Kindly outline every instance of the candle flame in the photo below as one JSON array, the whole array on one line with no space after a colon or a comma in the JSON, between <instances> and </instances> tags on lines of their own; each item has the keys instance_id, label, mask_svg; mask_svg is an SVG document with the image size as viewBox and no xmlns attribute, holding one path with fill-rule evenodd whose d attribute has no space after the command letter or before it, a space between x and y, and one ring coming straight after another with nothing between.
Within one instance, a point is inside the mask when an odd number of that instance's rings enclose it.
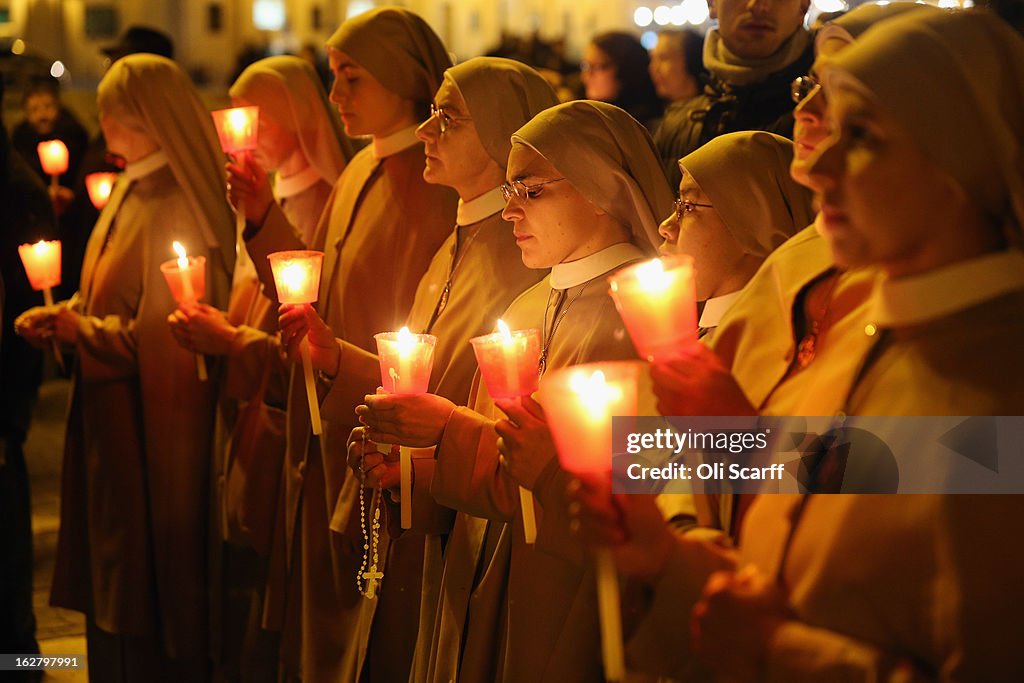
<instances>
[{"instance_id":1,"label":"candle flame","mask_svg":"<svg viewBox=\"0 0 1024 683\"><path fill-rule=\"evenodd\" d=\"M301 263L294 262L286 264L279 272L280 280L287 290L294 292L302 290L305 286L307 278L307 270Z\"/></svg>"},{"instance_id":2,"label":"candle flame","mask_svg":"<svg viewBox=\"0 0 1024 683\"><path fill-rule=\"evenodd\" d=\"M416 339L407 326L403 326L397 334L397 343L400 354L404 356L410 354L416 346Z\"/></svg>"},{"instance_id":3,"label":"candle flame","mask_svg":"<svg viewBox=\"0 0 1024 683\"><path fill-rule=\"evenodd\" d=\"M588 377L581 373L573 375L570 381L570 388L576 395L578 401L588 412L593 421L608 419L608 405L622 397L622 392L620 388L612 384L608 384L602 370L596 370Z\"/></svg>"},{"instance_id":4,"label":"candle flame","mask_svg":"<svg viewBox=\"0 0 1024 683\"><path fill-rule=\"evenodd\" d=\"M41 257L47 254L51 250L51 246L47 241L41 240L33 245L32 246L33 250L36 255Z\"/></svg>"},{"instance_id":5,"label":"candle flame","mask_svg":"<svg viewBox=\"0 0 1024 683\"><path fill-rule=\"evenodd\" d=\"M183 245L177 241L172 242L172 248L178 257L177 262L178 267L183 270L189 268L189 263L186 251Z\"/></svg>"},{"instance_id":6,"label":"candle flame","mask_svg":"<svg viewBox=\"0 0 1024 683\"><path fill-rule=\"evenodd\" d=\"M243 134L246 130L249 124L248 117L244 109L237 108L229 110L227 117L228 124L233 128L236 134Z\"/></svg>"},{"instance_id":7,"label":"candle flame","mask_svg":"<svg viewBox=\"0 0 1024 683\"><path fill-rule=\"evenodd\" d=\"M499 332L502 336L503 340L506 344L511 343L513 339L511 332L507 324L503 320L499 319L497 323L498 329L499 327Z\"/></svg>"},{"instance_id":8,"label":"candle flame","mask_svg":"<svg viewBox=\"0 0 1024 683\"><path fill-rule=\"evenodd\" d=\"M665 271L663 263L661 259L654 259L636 267L636 278L640 288L647 292L654 293L658 293L663 292L669 288L674 279L672 274Z\"/></svg>"}]
</instances>

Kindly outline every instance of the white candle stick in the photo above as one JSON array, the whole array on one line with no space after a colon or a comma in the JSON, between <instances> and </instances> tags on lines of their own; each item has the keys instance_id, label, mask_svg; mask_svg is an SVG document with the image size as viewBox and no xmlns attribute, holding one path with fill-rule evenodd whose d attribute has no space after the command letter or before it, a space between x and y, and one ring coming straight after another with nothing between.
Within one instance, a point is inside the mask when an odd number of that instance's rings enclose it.
<instances>
[{"instance_id":1,"label":"white candle stick","mask_svg":"<svg viewBox=\"0 0 1024 683\"><path fill-rule=\"evenodd\" d=\"M311 354L308 337L304 337L300 344L304 376L311 421L311 425L313 434L318 436L322 434L322 425L311 358Z\"/></svg>"},{"instance_id":2,"label":"white candle stick","mask_svg":"<svg viewBox=\"0 0 1024 683\"><path fill-rule=\"evenodd\" d=\"M602 659L606 681L621 682L625 677L625 664L618 579L617 572L610 549L602 548L595 553L597 593L601 629Z\"/></svg>"}]
</instances>

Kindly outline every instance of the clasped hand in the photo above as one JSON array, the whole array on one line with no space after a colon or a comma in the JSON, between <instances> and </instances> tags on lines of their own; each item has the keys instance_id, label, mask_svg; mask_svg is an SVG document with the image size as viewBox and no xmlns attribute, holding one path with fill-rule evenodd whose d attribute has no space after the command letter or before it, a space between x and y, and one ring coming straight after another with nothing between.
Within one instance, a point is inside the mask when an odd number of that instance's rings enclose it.
<instances>
[{"instance_id":1,"label":"clasped hand","mask_svg":"<svg viewBox=\"0 0 1024 683\"><path fill-rule=\"evenodd\" d=\"M274 201L269 181L265 170L248 155L243 154L234 160L226 164L227 195L229 201L236 211L241 210L248 222L257 223L263 219L270 205Z\"/></svg>"},{"instance_id":2,"label":"clasped hand","mask_svg":"<svg viewBox=\"0 0 1024 683\"><path fill-rule=\"evenodd\" d=\"M15 332L35 348L44 349L52 337L64 344L73 345L77 343L80 332L80 314L64 305L57 304L52 306L39 306L31 308L21 314L15 321Z\"/></svg>"},{"instance_id":3,"label":"clasped hand","mask_svg":"<svg viewBox=\"0 0 1024 683\"><path fill-rule=\"evenodd\" d=\"M500 419L495 424L495 429L498 435L497 446L504 459L504 464L509 474L519 485L531 490L535 487L538 478L547 465L556 458L557 454L541 405L531 397L527 396L518 399L496 399L495 404L507 415L507 419Z\"/></svg>"},{"instance_id":4,"label":"clasped hand","mask_svg":"<svg viewBox=\"0 0 1024 683\"><path fill-rule=\"evenodd\" d=\"M385 489L397 489L400 484L400 450L398 446L392 445L387 454L379 453L378 444L366 437L367 431L365 427L358 427L352 430L347 444L348 460L348 466L362 478L363 486L371 488L378 487Z\"/></svg>"},{"instance_id":5,"label":"clasped hand","mask_svg":"<svg viewBox=\"0 0 1024 683\"><path fill-rule=\"evenodd\" d=\"M167 320L176 341L184 348L192 352L214 355L228 355L237 328L231 325L222 311L203 303L184 304L168 316Z\"/></svg>"},{"instance_id":6,"label":"clasped hand","mask_svg":"<svg viewBox=\"0 0 1024 683\"><path fill-rule=\"evenodd\" d=\"M393 443L416 448L424 448L435 446L440 442L446 425L456 406L446 398L434 394L402 395L390 395L379 387L376 394L365 396L363 405L358 406L355 411L361 423L367 427L367 438L380 443Z\"/></svg>"},{"instance_id":7,"label":"clasped hand","mask_svg":"<svg viewBox=\"0 0 1024 683\"><path fill-rule=\"evenodd\" d=\"M313 368L333 377L337 375L339 368L341 351L333 331L323 321L310 304L295 305L284 304L280 306L278 323L282 343L289 358L294 362L301 361L301 344L304 339L308 339Z\"/></svg>"}]
</instances>

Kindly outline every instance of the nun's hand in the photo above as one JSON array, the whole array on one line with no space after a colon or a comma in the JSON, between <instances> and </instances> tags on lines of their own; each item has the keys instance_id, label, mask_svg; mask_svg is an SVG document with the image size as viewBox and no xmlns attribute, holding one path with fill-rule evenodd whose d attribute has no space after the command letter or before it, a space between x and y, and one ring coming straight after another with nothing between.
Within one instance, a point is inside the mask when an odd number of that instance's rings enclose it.
<instances>
[{"instance_id":1,"label":"nun's hand","mask_svg":"<svg viewBox=\"0 0 1024 683\"><path fill-rule=\"evenodd\" d=\"M737 572L721 571L712 574L705 584L702 596L691 613L691 628L693 647L698 657L722 679L747 680L759 680L775 631L786 621L794 616L783 590L751 564Z\"/></svg>"},{"instance_id":2,"label":"nun's hand","mask_svg":"<svg viewBox=\"0 0 1024 683\"><path fill-rule=\"evenodd\" d=\"M541 407L532 397L527 396L520 399L498 399L494 402L509 418L496 421L495 429L499 437L497 444L498 449L503 455L506 468L512 478L523 487L532 490L541 472L557 455L554 444Z\"/></svg>"},{"instance_id":3,"label":"nun's hand","mask_svg":"<svg viewBox=\"0 0 1024 683\"><path fill-rule=\"evenodd\" d=\"M184 312L186 320L185 325L187 329L192 351L205 354L222 356L230 354L233 340L237 332L237 328L228 322L226 316L222 311L203 303L189 304Z\"/></svg>"},{"instance_id":4,"label":"nun's hand","mask_svg":"<svg viewBox=\"0 0 1024 683\"><path fill-rule=\"evenodd\" d=\"M65 306L58 306L55 314L53 318L53 336L61 343L73 346L77 343L80 333L82 316L77 312Z\"/></svg>"},{"instance_id":5,"label":"nun's hand","mask_svg":"<svg viewBox=\"0 0 1024 683\"><path fill-rule=\"evenodd\" d=\"M34 347L41 350L48 348L49 340L53 335L54 317L57 310L57 306L37 306L27 310L18 316L15 322L15 332Z\"/></svg>"},{"instance_id":6,"label":"nun's hand","mask_svg":"<svg viewBox=\"0 0 1024 683\"><path fill-rule=\"evenodd\" d=\"M264 169L247 154L243 154L226 164L227 191L229 201L234 208L243 212L247 221L256 224L261 223L274 199L267 174Z\"/></svg>"},{"instance_id":7,"label":"nun's hand","mask_svg":"<svg viewBox=\"0 0 1024 683\"><path fill-rule=\"evenodd\" d=\"M365 438L366 427L357 427L351 432L348 442L348 466L360 476L363 486L368 488L379 487L386 489L394 489L400 486L400 450L398 446L391 446L387 455L378 451L378 444Z\"/></svg>"},{"instance_id":8,"label":"nun's hand","mask_svg":"<svg viewBox=\"0 0 1024 683\"><path fill-rule=\"evenodd\" d=\"M193 352L197 351L193 343L191 331L189 324L190 319L187 313L179 307L167 316L167 322L170 328L172 335L177 343L183 348L188 351Z\"/></svg>"},{"instance_id":9,"label":"nun's hand","mask_svg":"<svg viewBox=\"0 0 1024 683\"><path fill-rule=\"evenodd\" d=\"M378 394L365 396L364 405L358 406L355 411L361 423L368 427L367 438L380 443L390 443L417 448L436 446L440 441L448 420L456 408L455 404L443 397L428 393L415 395L389 395L378 389Z\"/></svg>"},{"instance_id":10,"label":"nun's hand","mask_svg":"<svg viewBox=\"0 0 1024 683\"><path fill-rule=\"evenodd\" d=\"M612 494L610 475L580 475L566 487L572 525L578 532L584 543L592 547L605 547L611 551L620 572L650 584L655 583L661 576L674 544L680 542L667 524L655 501L655 496L648 494Z\"/></svg>"},{"instance_id":11,"label":"nun's hand","mask_svg":"<svg viewBox=\"0 0 1024 683\"><path fill-rule=\"evenodd\" d=\"M716 354L702 345L698 345L697 349L692 355L668 361L655 363L651 366L651 375L659 413L663 415L704 416L752 416L757 414L738 383Z\"/></svg>"},{"instance_id":12,"label":"nun's hand","mask_svg":"<svg viewBox=\"0 0 1024 683\"><path fill-rule=\"evenodd\" d=\"M279 310L279 327L282 343L286 350L289 358L294 362L301 361L301 341L308 338L313 368L335 378L339 370L341 350L333 331L323 321L309 304L296 305L282 304Z\"/></svg>"}]
</instances>

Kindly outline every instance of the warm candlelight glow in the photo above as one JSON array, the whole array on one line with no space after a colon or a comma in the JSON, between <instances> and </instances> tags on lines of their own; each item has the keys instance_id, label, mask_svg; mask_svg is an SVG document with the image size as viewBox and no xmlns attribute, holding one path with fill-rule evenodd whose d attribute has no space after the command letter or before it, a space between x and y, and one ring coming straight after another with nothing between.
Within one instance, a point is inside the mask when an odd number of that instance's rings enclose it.
<instances>
[{"instance_id":1,"label":"warm candlelight glow","mask_svg":"<svg viewBox=\"0 0 1024 683\"><path fill-rule=\"evenodd\" d=\"M42 168L47 175L54 176L58 176L67 172L69 163L69 154L66 146L61 140L50 140L38 143L37 150Z\"/></svg>"},{"instance_id":2,"label":"warm candlelight glow","mask_svg":"<svg viewBox=\"0 0 1024 683\"><path fill-rule=\"evenodd\" d=\"M60 240L46 241L41 240L33 244L22 244L17 248L32 288L38 291L57 287L61 282L61 244Z\"/></svg>"},{"instance_id":3,"label":"warm candlelight glow","mask_svg":"<svg viewBox=\"0 0 1024 683\"><path fill-rule=\"evenodd\" d=\"M513 343L513 338L510 330L507 324L501 319L499 319L497 324L499 329L499 333L501 334L504 341L508 344Z\"/></svg>"},{"instance_id":4,"label":"warm candlelight glow","mask_svg":"<svg viewBox=\"0 0 1024 683\"><path fill-rule=\"evenodd\" d=\"M656 259L622 269L609 278L611 296L641 356L653 361L669 359L687 353L696 342L696 306L693 261L689 256L676 256L663 259Z\"/></svg>"},{"instance_id":5,"label":"warm candlelight glow","mask_svg":"<svg viewBox=\"0 0 1024 683\"><path fill-rule=\"evenodd\" d=\"M177 257L161 264L160 268L175 300L179 305L198 302L205 297L205 256L189 257L183 245L179 241L174 241L171 246Z\"/></svg>"},{"instance_id":6,"label":"warm candlelight glow","mask_svg":"<svg viewBox=\"0 0 1024 683\"><path fill-rule=\"evenodd\" d=\"M296 250L272 253L268 257L274 277L279 302L283 304L303 304L316 302L318 298L323 256L323 252L316 251Z\"/></svg>"},{"instance_id":7,"label":"warm candlelight glow","mask_svg":"<svg viewBox=\"0 0 1024 683\"><path fill-rule=\"evenodd\" d=\"M257 146L258 134L258 120L259 108L255 106L247 106L218 110L211 113L217 130L222 149L225 153L234 154L241 152L254 150Z\"/></svg>"},{"instance_id":8,"label":"warm candlelight glow","mask_svg":"<svg viewBox=\"0 0 1024 683\"><path fill-rule=\"evenodd\" d=\"M425 334L412 334L406 326L399 331L375 334L381 371L382 385L392 394L418 394L427 392L432 368L434 347L436 343L436 336Z\"/></svg>"},{"instance_id":9,"label":"warm candlelight glow","mask_svg":"<svg viewBox=\"0 0 1024 683\"><path fill-rule=\"evenodd\" d=\"M536 390L539 376L540 334L536 329L512 331L502 319L497 322L498 332L470 339L484 382L492 398L513 398L530 395Z\"/></svg>"},{"instance_id":10,"label":"warm candlelight glow","mask_svg":"<svg viewBox=\"0 0 1024 683\"><path fill-rule=\"evenodd\" d=\"M598 421L605 418L608 405L622 398L622 392L621 387L607 384L604 372L596 369L588 378L585 374L574 374L571 379L570 387L575 392L580 403L587 411L591 420Z\"/></svg>"},{"instance_id":11,"label":"warm candlelight glow","mask_svg":"<svg viewBox=\"0 0 1024 683\"><path fill-rule=\"evenodd\" d=\"M189 261L184 247L179 241L175 241L172 243L172 247L177 256L177 264L180 269L184 270L189 267Z\"/></svg>"},{"instance_id":12,"label":"warm candlelight glow","mask_svg":"<svg viewBox=\"0 0 1024 683\"><path fill-rule=\"evenodd\" d=\"M85 183L90 200L96 209L102 209L108 202L112 189L117 177L117 173L107 172L98 172L89 174L85 178Z\"/></svg>"}]
</instances>

